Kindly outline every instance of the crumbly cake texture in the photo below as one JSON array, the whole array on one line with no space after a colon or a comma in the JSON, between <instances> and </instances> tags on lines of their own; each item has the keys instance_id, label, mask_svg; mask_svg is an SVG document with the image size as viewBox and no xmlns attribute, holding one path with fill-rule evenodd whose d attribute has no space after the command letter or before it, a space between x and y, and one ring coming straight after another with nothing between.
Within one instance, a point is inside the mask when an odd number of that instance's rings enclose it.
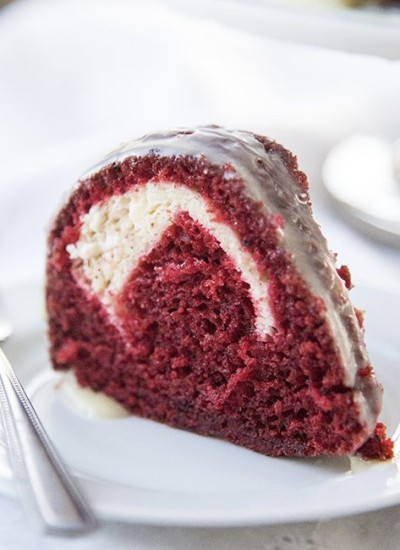
<instances>
[{"instance_id":1,"label":"crumbly cake texture","mask_svg":"<svg viewBox=\"0 0 400 550\"><path fill-rule=\"evenodd\" d=\"M149 135L120 149L80 181L55 220L50 234L47 268L47 302L51 359L56 369L73 369L79 383L116 399L134 414L204 435L218 437L270 456L310 456L355 454L381 460L393 457L393 446L382 424L377 424L382 392L366 354L362 331L362 315L350 305L345 283L350 286L350 272L343 266L337 273L333 258L312 216L306 176L298 170L296 158L275 141L246 132L230 132L214 126ZM244 267L239 269L238 257L191 213L177 208L156 242L134 262L118 289L111 291L114 273L104 277L117 246L129 246L129 235L123 234L119 243L112 239L106 250L95 241L98 230L93 213L102 211L113 197L128 197L130 206L148 185L189 191L204 201L214 225L234 233ZM268 326L258 324L262 308L244 275L251 258L266 294L271 318ZM114 209L107 220L116 227L124 214ZM82 240L84 232L91 237L90 252ZM96 276L101 276L102 285L95 287Z\"/></svg>"}]
</instances>

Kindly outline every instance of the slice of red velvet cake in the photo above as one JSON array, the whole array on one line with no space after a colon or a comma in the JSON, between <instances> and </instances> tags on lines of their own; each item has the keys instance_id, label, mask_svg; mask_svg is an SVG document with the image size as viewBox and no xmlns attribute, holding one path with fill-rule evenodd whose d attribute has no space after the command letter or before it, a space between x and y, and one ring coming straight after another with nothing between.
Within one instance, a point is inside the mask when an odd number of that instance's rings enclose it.
<instances>
[{"instance_id":1,"label":"slice of red velvet cake","mask_svg":"<svg viewBox=\"0 0 400 550\"><path fill-rule=\"evenodd\" d=\"M246 132L225 130L217 127L203 127L149 135L125 145L88 174L79 183L54 223L50 236L47 272L47 301L52 361L56 369L73 369L79 383L116 399L134 414L202 434L219 437L270 456L310 456L355 453L382 459L392 456L392 444L377 418L381 408L381 388L374 376L363 342L361 315L351 306L346 287L351 286L347 268L335 269L335 261L311 213L306 176L298 170L295 158L275 141Z\"/></svg>"}]
</instances>

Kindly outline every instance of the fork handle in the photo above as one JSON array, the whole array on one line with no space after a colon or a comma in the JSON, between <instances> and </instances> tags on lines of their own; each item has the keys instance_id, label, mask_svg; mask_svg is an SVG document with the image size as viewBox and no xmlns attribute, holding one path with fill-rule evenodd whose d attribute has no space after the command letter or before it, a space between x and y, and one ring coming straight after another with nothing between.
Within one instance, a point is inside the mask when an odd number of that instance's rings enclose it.
<instances>
[{"instance_id":1,"label":"fork handle","mask_svg":"<svg viewBox=\"0 0 400 550\"><path fill-rule=\"evenodd\" d=\"M90 509L66 469L43 427L31 403L4 353L0 350L0 402L10 461L17 489L28 517L37 529L54 534L76 534L88 531L95 527L96 521Z\"/></svg>"}]
</instances>

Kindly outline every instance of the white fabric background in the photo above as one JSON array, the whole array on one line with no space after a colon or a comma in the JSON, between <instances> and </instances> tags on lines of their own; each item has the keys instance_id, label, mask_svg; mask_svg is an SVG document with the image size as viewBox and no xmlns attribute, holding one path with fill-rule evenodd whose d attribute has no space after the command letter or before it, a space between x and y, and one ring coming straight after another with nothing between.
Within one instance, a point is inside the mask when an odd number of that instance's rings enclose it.
<instances>
[{"instance_id":1,"label":"white fabric background","mask_svg":"<svg viewBox=\"0 0 400 550\"><path fill-rule=\"evenodd\" d=\"M120 142L146 132L172 126L213 123L252 130L274 137L298 154L301 166L310 177L315 212L333 250L340 250L339 261L350 264L355 282L399 292L400 252L372 242L341 222L327 203L321 187L320 168L329 147L352 132L374 132L394 139L400 132L400 63L374 58L277 42L221 26L210 20L195 19L175 12L169 5L155 2L91 0L62 2L58 0L18 1L0 13L0 287L42 277L45 251L45 232L53 212L81 172ZM236 529L187 529L116 525L106 525L91 536L65 541L32 533L16 503L0 495L0 547L15 549L63 549L127 548L303 549L398 549L400 537L400 508L314 524Z\"/></svg>"}]
</instances>

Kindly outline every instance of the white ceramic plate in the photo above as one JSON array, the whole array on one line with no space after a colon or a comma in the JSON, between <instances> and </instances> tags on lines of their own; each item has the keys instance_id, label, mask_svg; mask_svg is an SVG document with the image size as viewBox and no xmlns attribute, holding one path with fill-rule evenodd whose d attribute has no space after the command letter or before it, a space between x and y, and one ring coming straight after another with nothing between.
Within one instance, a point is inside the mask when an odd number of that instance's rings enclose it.
<instances>
[{"instance_id":1,"label":"white ceramic plate","mask_svg":"<svg viewBox=\"0 0 400 550\"><path fill-rule=\"evenodd\" d=\"M279 459L269 458L215 439L198 436L133 417L110 420L91 419L80 416L64 404L57 388L58 375L51 372L47 359L42 294L38 285L31 285L8 291L6 298L6 309L15 324L15 335L5 344L4 348L31 397L48 432L81 485L96 513L100 518L161 525L214 526L244 525L313 520L361 512L400 503L400 454L398 431L400 424L400 345L398 340L396 316L400 310L400 296L364 289L355 296L357 304L368 310L367 327L369 349L379 377L386 387L383 419L387 424L389 433L396 438L397 459L386 463L355 463L346 457L334 459ZM4 450L0 445L0 490L12 494L12 481Z\"/></svg>"},{"instance_id":2,"label":"white ceramic plate","mask_svg":"<svg viewBox=\"0 0 400 550\"><path fill-rule=\"evenodd\" d=\"M356 134L345 139L332 148L326 158L322 168L322 175L326 190L336 206L339 213L345 217L372 238L400 248L400 186L395 174L395 168L398 156L400 160L400 141L396 145L381 137L362 134ZM377 194L377 185L380 191Z\"/></svg>"}]
</instances>

